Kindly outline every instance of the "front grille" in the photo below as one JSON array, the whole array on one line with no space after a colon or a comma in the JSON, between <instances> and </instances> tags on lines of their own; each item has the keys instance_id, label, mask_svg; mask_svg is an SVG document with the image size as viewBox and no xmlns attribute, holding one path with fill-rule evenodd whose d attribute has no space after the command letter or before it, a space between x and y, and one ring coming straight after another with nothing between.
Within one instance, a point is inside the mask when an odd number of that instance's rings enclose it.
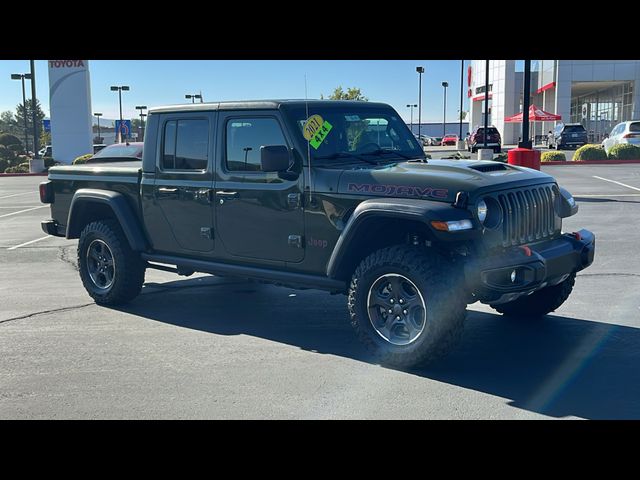
<instances>
[{"instance_id":1,"label":"front grille","mask_svg":"<svg viewBox=\"0 0 640 480\"><path fill-rule=\"evenodd\" d=\"M545 185L536 187L505 192L494 196L499 202L503 210L502 235L503 246L519 245L549 237L554 233L556 221L556 215L554 207L553 185Z\"/></svg>"}]
</instances>

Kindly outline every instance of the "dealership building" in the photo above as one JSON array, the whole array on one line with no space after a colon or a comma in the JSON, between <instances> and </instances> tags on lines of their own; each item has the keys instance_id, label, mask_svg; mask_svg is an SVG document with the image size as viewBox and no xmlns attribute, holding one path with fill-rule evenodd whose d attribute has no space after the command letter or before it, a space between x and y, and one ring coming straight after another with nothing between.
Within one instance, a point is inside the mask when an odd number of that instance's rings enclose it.
<instances>
[{"instance_id":1,"label":"dealership building","mask_svg":"<svg viewBox=\"0 0 640 480\"><path fill-rule=\"evenodd\" d=\"M537 60L532 62L531 91L531 102L549 113L561 115L563 123L581 123L587 131L591 142L598 143L617 124L624 121L640 119L640 60ZM489 65L489 98L488 102L489 124L495 126L502 135L503 144L516 144L521 134L521 123L507 123L504 119L522 111L524 74L516 70L516 60L490 60ZM469 119L471 128L483 125L485 107L485 60L471 60L467 70L466 87L470 105ZM531 126L531 135L539 141L559 122L533 122Z\"/></svg>"}]
</instances>

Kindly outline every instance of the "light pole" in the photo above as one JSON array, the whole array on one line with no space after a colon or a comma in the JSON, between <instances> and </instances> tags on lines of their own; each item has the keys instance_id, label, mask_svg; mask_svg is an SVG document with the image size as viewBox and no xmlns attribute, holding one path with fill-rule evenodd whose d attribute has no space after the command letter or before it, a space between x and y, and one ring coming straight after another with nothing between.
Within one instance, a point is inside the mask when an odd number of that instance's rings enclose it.
<instances>
[{"instance_id":1,"label":"light pole","mask_svg":"<svg viewBox=\"0 0 640 480\"><path fill-rule=\"evenodd\" d=\"M99 143L102 143L101 138L100 121L100 117L104 114L100 113L96 113L92 114L96 117L97 117L98 124L98 135Z\"/></svg>"},{"instance_id":2,"label":"light pole","mask_svg":"<svg viewBox=\"0 0 640 480\"><path fill-rule=\"evenodd\" d=\"M416 67L416 72L419 73L419 97L418 112L419 118L418 133L418 137L421 138L421 109L422 103L421 99L422 79L422 74L423 74L425 70L423 66L420 66Z\"/></svg>"},{"instance_id":3,"label":"light pole","mask_svg":"<svg viewBox=\"0 0 640 480\"><path fill-rule=\"evenodd\" d=\"M442 85L444 89L443 116L443 139L446 135L446 112L447 92L448 82L444 81L446 82L442 82Z\"/></svg>"},{"instance_id":4,"label":"light pole","mask_svg":"<svg viewBox=\"0 0 640 480\"><path fill-rule=\"evenodd\" d=\"M187 99L191 99L193 104L194 102L195 104L195 98L200 99L200 103L204 103L202 101L202 95L200 94L186 94L185 97Z\"/></svg>"},{"instance_id":5,"label":"light pole","mask_svg":"<svg viewBox=\"0 0 640 480\"><path fill-rule=\"evenodd\" d=\"M32 109L33 137L34 135L33 143L34 151L33 151L35 159L40 159L39 150L39 137L38 130L39 126L37 121L36 100L36 87L35 80L36 82L35 71L35 61L30 59L30 75L31 83Z\"/></svg>"},{"instance_id":6,"label":"light pole","mask_svg":"<svg viewBox=\"0 0 640 480\"><path fill-rule=\"evenodd\" d=\"M411 127L410 127L412 134L413 132L413 108L414 108L418 106L417 104L407 104L406 106L408 109L409 107L411 112L410 117L411 118L410 123Z\"/></svg>"},{"instance_id":7,"label":"light pole","mask_svg":"<svg viewBox=\"0 0 640 480\"><path fill-rule=\"evenodd\" d=\"M27 112L26 96L25 85L25 79L31 79L31 74L26 73L24 74L11 74L11 79L16 80L21 80L22 84L23 108L24 132L25 152L29 152L28 139Z\"/></svg>"},{"instance_id":8,"label":"light pole","mask_svg":"<svg viewBox=\"0 0 640 480\"><path fill-rule=\"evenodd\" d=\"M489 92L489 60L485 60L485 91L484 100L485 104L484 121L483 140L484 138L483 147L486 149L488 146L488 112L489 106L488 108Z\"/></svg>"},{"instance_id":9,"label":"light pole","mask_svg":"<svg viewBox=\"0 0 640 480\"><path fill-rule=\"evenodd\" d=\"M137 106L134 108L140 111L139 117L140 115L140 125L138 134L139 138L138 141L142 141L143 125L143 119L146 114L142 111L147 109L147 106L141 105L143 106Z\"/></svg>"},{"instance_id":10,"label":"light pole","mask_svg":"<svg viewBox=\"0 0 640 480\"><path fill-rule=\"evenodd\" d=\"M522 148L530 149L533 147L529 137L529 113L530 101L531 79L531 60L524 60L524 81L523 104L522 140L517 147Z\"/></svg>"},{"instance_id":11,"label":"light pole","mask_svg":"<svg viewBox=\"0 0 640 480\"><path fill-rule=\"evenodd\" d=\"M124 85L122 86L111 86L110 89L112 91L118 91L119 98L119 102L120 124L120 130L118 133L120 139L119 143L122 143L122 136L121 134L123 122L122 107L122 97L121 95L122 91L129 91L131 87Z\"/></svg>"},{"instance_id":12,"label":"light pole","mask_svg":"<svg viewBox=\"0 0 640 480\"><path fill-rule=\"evenodd\" d=\"M459 126L459 141L462 141L462 133L463 129L462 128L463 120L462 116L463 116L463 94L464 72L464 60L461 60L461 64L460 87L460 103Z\"/></svg>"}]
</instances>

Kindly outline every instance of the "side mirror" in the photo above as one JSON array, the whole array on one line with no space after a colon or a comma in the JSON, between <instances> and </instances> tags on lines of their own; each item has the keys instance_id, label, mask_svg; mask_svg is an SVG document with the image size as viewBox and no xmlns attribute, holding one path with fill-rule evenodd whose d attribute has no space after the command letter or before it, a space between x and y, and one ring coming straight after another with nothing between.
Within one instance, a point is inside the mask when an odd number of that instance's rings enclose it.
<instances>
[{"instance_id":1,"label":"side mirror","mask_svg":"<svg viewBox=\"0 0 640 480\"><path fill-rule=\"evenodd\" d=\"M269 145L260 147L261 157L261 170L264 172L283 172L288 170L291 162L290 152L288 147L284 145Z\"/></svg>"}]
</instances>

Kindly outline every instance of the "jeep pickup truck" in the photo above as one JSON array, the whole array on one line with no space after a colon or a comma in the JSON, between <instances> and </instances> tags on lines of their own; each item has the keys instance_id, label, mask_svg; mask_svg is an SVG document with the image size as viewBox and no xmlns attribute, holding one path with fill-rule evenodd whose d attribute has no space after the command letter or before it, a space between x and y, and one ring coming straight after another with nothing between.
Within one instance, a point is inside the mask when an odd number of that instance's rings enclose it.
<instances>
[{"instance_id":1,"label":"jeep pickup truck","mask_svg":"<svg viewBox=\"0 0 640 480\"><path fill-rule=\"evenodd\" d=\"M51 204L51 218L41 222L45 233L77 240L79 275L89 295L100 305L115 305L130 301L140 293L148 267L188 275L197 272L252 279L297 288L313 288L346 295L351 322L360 339L371 349L380 363L404 367L433 360L450 349L461 334L467 305L479 301L512 318L544 316L566 301L574 285L576 273L593 263L595 236L587 230L563 233L561 221L579 210L570 193L559 187L552 176L535 170L489 161L430 161L398 113L387 104L358 101L283 100L193 104L150 109L141 161L50 168L49 179L40 185L41 202Z\"/></svg>"}]
</instances>

